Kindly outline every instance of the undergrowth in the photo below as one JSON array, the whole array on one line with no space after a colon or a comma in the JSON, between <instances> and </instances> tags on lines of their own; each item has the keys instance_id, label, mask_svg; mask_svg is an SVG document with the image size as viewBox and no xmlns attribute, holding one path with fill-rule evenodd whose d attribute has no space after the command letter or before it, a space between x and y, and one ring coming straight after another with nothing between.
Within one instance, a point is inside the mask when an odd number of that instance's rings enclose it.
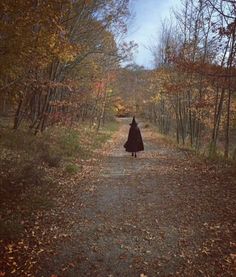
<instances>
[{"instance_id":1,"label":"undergrowth","mask_svg":"<svg viewBox=\"0 0 236 277\"><path fill-rule=\"evenodd\" d=\"M157 135L159 141L164 144L169 144L167 145L172 146L184 152L187 156L192 155L198 157L203 160L216 163L229 165L236 164L236 149L230 153L230 158L226 159L222 150L219 150L215 151L211 154L208 153L212 152L210 150L210 145L207 144L197 149L191 145L189 141L186 141L185 144L179 143L178 144L176 140L177 139L172 136L165 134L167 135L160 133L160 132L157 126L156 126L151 123L145 123L144 128L152 128L152 130L154 130Z\"/></svg>"},{"instance_id":2,"label":"undergrowth","mask_svg":"<svg viewBox=\"0 0 236 277\"><path fill-rule=\"evenodd\" d=\"M30 218L36 211L51 209L55 205L50 193L51 191L52 196L57 185L54 179L50 174L51 170L65 174L65 176L79 173L83 167L79 161L89 159L92 157L94 151L102 146L111 136L114 131L118 129L118 124L113 122L106 125L98 132L94 129L90 129L86 124L68 128L64 126L58 126L48 129L43 133L36 136L25 129L20 129L15 131L10 128L6 127L0 129L0 192L1 196L0 213L1 220L0 227L0 237L13 239L22 235L23 231L22 218Z\"/></svg>"}]
</instances>

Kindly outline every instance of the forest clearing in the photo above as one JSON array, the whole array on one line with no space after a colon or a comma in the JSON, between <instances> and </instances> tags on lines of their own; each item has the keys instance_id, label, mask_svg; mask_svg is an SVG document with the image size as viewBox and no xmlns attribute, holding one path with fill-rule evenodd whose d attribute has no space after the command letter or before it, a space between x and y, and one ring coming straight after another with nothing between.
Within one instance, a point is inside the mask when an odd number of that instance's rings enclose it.
<instances>
[{"instance_id":1,"label":"forest clearing","mask_svg":"<svg viewBox=\"0 0 236 277\"><path fill-rule=\"evenodd\" d=\"M85 276L103 276L152 277L157 276L222 277L235 276L236 256L235 225L236 179L236 2L231 0L176 0L177 6L171 7L172 0L158 1L124 0L1 0L0 5L0 244L0 276L70 277ZM137 40L133 39L135 31L140 34L139 28L143 31ZM140 55L144 55L149 51L149 58L142 57L146 62L140 62ZM151 38L147 43L146 34ZM158 35L153 35L157 27Z\"/></svg>"}]
</instances>

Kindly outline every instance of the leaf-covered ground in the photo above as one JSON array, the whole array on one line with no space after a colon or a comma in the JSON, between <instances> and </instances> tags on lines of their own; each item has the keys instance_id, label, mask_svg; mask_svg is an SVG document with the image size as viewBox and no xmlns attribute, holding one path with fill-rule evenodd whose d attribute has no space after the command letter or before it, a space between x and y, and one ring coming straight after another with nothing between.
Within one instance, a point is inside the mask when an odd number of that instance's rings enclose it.
<instances>
[{"instance_id":1,"label":"leaf-covered ground","mask_svg":"<svg viewBox=\"0 0 236 277\"><path fill-rule=\"evenodd\" d=\"M47 192L56 204L46 210L38 211L27 225L24 221L24 236L19 239L3 239L1 249L0 276L115 276L213 276L235 276L236 251L235 234L235 173L232 168L222 164L206 162L168 144L150 128L140 125L146 149L135 158L124 151L123 145L127 137L129 121L124 121L119 130L107 144L83 165L83 170L72 178L58 174L54 176L58 184Z\"/></svg>"}]
</instances>

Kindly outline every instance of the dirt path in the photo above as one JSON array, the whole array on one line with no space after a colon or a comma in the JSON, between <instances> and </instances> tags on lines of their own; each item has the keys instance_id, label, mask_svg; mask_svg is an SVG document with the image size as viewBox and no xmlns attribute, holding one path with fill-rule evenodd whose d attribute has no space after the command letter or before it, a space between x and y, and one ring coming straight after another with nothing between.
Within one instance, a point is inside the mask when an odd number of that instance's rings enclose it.
<instances>
[{"instance_id":1,"label":"dirt path","mask_svg":"<svg viewBox=\"0 0 236 277\"><path fill-rule=\"evenodd\" d=\"M110 150L105 152L105 157L95 165L96 169L92 178L86 178L80 186L75 186L67 196L63 196L67 204L63 208L63 212L67 217L67 224L64 220L65 239L56 242L53 259L45 258L42 262L39 276L49 276L53 274L61 276L157 276L233 276L233 267L235 260L235 245L233 241L235 196L234 191L235 185L231 177L223 176L219 167L198 162L188 158L184 152L167 146L150 129L140 125L145 145L145 151L139 154L136 159L125 152L122 146L127 138L128 128L128 121L124 121L119 131L110 143Z\"/></svg>"}]
</instances>

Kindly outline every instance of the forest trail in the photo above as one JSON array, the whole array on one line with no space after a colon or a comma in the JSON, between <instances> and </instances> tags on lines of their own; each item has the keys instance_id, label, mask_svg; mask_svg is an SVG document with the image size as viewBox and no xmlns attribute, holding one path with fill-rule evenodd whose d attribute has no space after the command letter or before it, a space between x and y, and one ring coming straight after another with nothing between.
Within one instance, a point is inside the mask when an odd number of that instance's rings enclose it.
<instances>
[{"instance_id":1,"label":"forest trail","mask_svg":"<svg viewBox=\"0 0 236 277\"><path fill-rule=\"evenodd\" d=\"M143 124L139 125L142 133L145 150L135 158L124 151L123 145L127 138L129 120L125 119L121 125L120 129L109 143L101 161L96 163L92 176L85 178L82 184L75 187L67 197L63 212L70 224L58 227L64 229L64 233L70 233L69 239L57 241L54 258L41 260L41 276L49 276L53 273L57 276L138 276L233 276L233 265L235 258L233 235L235 213L233 209L235 198L233 192L233 179L222 174L220 168L214 165L208 165L197 160L189 158L187 153L170 146L163 141L157 134Z\"/></svg>"}]
</instances>

